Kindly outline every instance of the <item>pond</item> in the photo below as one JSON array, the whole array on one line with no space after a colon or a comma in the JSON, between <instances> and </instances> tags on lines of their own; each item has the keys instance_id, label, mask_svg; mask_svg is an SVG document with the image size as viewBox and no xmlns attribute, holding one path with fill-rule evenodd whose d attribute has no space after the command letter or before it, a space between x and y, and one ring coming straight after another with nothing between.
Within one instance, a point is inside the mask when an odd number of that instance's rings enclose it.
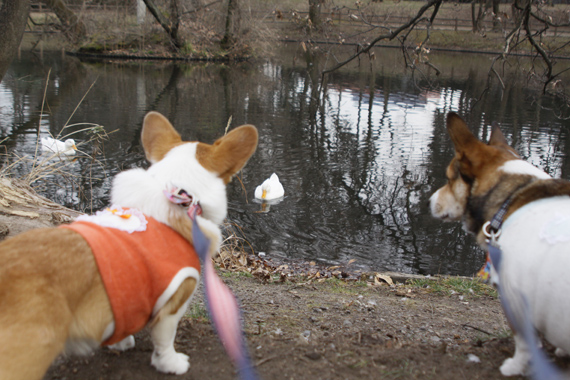
<instances>
[{"instance_id":1,"label":"pond","mask_svg":"<svg viewBox=\"0 0 570 380\"><path fill-rule=\"evenodd\" d=\"M323 94L318 93L319 72L331 56L306 53L299 44L283 45L278 56L259 63L220 64L135 61L125 62L84 61L61 53L24 52L15 60L0 86L0 140L6 149L1 161L15 177L33 173L35 187L44 195L67 206L88 212L107 206L111 179L120 170L147 165L139 140L142 120L147 111L156 110L167 116L186 139L212 142L224 133L227 125L255 124L260 134L258 149L239 177L230 184L228 224L243 235L255 252L280 260L309 260L327 264L343 264L354 258L354 266L375 270L393 270L407 273L473 275L483 264L483 253L457 223L444 223L431 218L427 204L430 195L445 182L444 171L454 152L444 125L446 112L455 111L465 116L471 128L482 138L488 138L490 122L499 121L507 138L525 159L555 176L570 178L570 142L566 124L555 117L555 102L535 96L524 77L506 73L504 90L495 80L484 97L480 97L486 86L491 56L432 52L431 62L442 69L438 77L433 70L412 73L404 69L398 49L377 49L374 60L364 58L329 75ZM72 134L82 153L65 164L66 175L37 169L36 146L38 136ZM254 188L275 171L285 187L286 197L278 204L263 206L253 200ZM104 140L93 125L102 125L108 136Z\"/></svg>"}]
</instances>

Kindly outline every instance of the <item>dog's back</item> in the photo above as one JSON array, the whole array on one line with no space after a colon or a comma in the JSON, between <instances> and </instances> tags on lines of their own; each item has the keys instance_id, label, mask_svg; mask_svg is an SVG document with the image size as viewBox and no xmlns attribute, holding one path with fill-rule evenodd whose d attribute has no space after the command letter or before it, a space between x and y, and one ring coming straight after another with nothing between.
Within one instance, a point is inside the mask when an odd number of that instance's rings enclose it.
<instances>
[{"instance_id":1,"label":"dog's back","mask_svg":"<svg viewBox=\"0 0 570 380\"><path fill-rule=\"evenodd\" d=\"M549 342L570 352L570 325L566 317L570 314L570 277L567 272L570 267L570 196L560 196L535 201L519 209L509 217L503 226L500 240L503 253L503 261L500 282L524 295L531 307L531 319L536 328L543 333Z\"/></svg>"}]
</instances>

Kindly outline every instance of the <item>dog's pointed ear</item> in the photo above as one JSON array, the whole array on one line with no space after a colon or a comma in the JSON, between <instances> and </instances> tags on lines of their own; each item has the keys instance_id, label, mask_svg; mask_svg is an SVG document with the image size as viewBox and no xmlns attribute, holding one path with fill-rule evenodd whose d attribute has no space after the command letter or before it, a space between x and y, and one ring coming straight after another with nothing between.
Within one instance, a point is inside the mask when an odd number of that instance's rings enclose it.
<instances>
[{"instance_id":1,"label":"dog's pointed ear","mask_svg":"<svg viewBox=\"0 0 570 380\"><path fill-rule=\"evenodd\" d=\"M447 117L447 128L450 136L454 144L457 158L460 164L460 171L463 176L467 178L474 178L478 168L485 158L487 146L476 137L469 129L467 125L461 117L455 113L450 112Z\"/></svg>"},{"instance_id":2,"label":"dog's pointed ear","mask_svg":"<svg viewBox=\"0 0 570 380\"><path fill-rule=\"evenodd\" d=\"M491 135L489 140L488 145L503 149L512 154L518 158L521 158L517 151L509 145L497 122L495 121L491 123L492 128Z\"/></svg>"},{"instance_id":3,"label":"dog's pointed ear","mask_svg":"<svg viewBox=\"0 0 570 380\"><path fill-rule=\"evenodd\" d=\"M469 129L467 125L461 117L454 112L450 112L447 116L447 123L446 121L448 132L455 147L456 153L461 154L465 153L468 150L477 145L480 141L473 134Z\"/></svg>"},{"instance_id":4,"label":"dog's pointed ear","mask_svg":"<svg viewBox=\"0 0 570 380\"><path fill-rule=\"evenodd\" d=\"M161 160L170 149L182 143L181 137L166 117L159 113L154 111L147 113L144 119L141 138L147 160L153 164Z\"/></svg>"},{"instance_id":5,"label":"dog's pointed ear","mask_svg":"<svg viewBox=\"0 0 570 380\"><path fill-rule=\"evenodd\" d=\"M243 125L233 130L219 139L212 145L201 143L197 145L196 157L203 166L210 171L217 173L220 178L227 184L236 173L243 168L256 149L258 140L258 133L256 128L252 125Z\"/></svg>"},{"instance_id":6,"label":"dog's pointed ear","mask_svg":"<svg viewBox=\"0 0 570 380\"><path fill-rule=\"evenodd\" d=\"M504 135L500 129L499 124L495 121L493 121L491 125L492 127L491 135L489 140L488 145L497 146L502 146L507 145L508 147L508 143Z\"/></svg>"}]
</instances>

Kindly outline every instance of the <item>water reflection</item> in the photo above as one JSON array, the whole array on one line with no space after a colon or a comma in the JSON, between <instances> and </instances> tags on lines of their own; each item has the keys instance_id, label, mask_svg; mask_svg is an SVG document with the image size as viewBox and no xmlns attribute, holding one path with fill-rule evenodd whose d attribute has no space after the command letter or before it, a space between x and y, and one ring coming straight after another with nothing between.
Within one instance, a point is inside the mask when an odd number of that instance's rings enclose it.
<instances>
[{"instance_id":1,"label":"water reflection","mask_svg":"<svg viewBox=\"0 0 570 380\"><path fill-rule=\"evenodd\" d=\"M110 133L99 154L93 154L93 141L79 147L84 151L71 169L72 181L50 175L35 182L46 195L81 211L106 206L111 177L120 170L146 165L139 140L142 119L149 109L164 113L182 133L183 138L210 142L223 134L230 117L234 126L251 122L260 132L259 148L238 180L231 184L228 192L230 200L229 221L240 226L256 252L263 251L270 257L301 258L339 264L355 257L361 266L417 273L447 273L470 275L482 265L482 254L458 224L445 224L431 218L426 204L430 194L444 182L444 170L453 153L444 125L446 112L469 110L468 121L478 135L485 138L491 132L487 125L494 119L502 124L506 135L524 157L555 176L569 177L568 130L543 107L553 107L546 98L537 103L523 81L513 76L504 90L498 86L492 87L485 98L478 99L486 84L486 57L447 54L433 57L433 62L445 67L434 88L403 71L397 51L384 50L377 60L345 68L329 76L323 94L319 93L320 70L327 59L292 48L277 60L260 64L220 65L181 65L169 63L115 63L81 62L75 58L44 54L41 58L29 54L14 63L0 86L0 134L10 154L3 162L14 162L14 154L33 160L38 133L57 135L64 125L86 122L102 125ZM254 188L275 171L286 189L285 199L268 207L252 201ZM90 141L89 132L74 134L75 141ZM14 165L15 175L23 175L30 166ZM70 127L65 132L72 132L82 127Z\"/></svg>"}]
</instances>

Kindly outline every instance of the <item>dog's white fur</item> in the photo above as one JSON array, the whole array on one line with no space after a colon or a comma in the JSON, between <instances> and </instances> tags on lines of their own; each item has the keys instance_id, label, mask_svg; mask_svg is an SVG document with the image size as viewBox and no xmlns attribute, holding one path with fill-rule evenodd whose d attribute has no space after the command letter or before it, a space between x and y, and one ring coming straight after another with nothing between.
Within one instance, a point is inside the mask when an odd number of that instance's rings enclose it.
<instances>
[{"instance_id":1,"label":"dog's white fur","mask_svg":"<svg viewBox=\"0 0 570 380\"><path fill-rule=\"evenodd\" d=\"M199 143L191 142L172 148L163 159L150 166L147 170L141 169L133 169L118 174L113 181L111 196L112 203L127 207L137 208L147 215L151 215L160 222L167 223L173 212L183 215L185 211L180 208L173 207L162 192L170 186L182 188L199 200L203 211L202 217L209 220L218 225L222 223L227 213L227 203L219 200L226 200L226 187L222 179L216 174L205 169L196 158L196 148ZM199 177L200 181L191 180Z\"/></svg>"},{"instance_id":2,"label":"dog's white fur","mask_svg":"<svg viewBox=\"0 0 570 380\"><path fill-rule=\"evenodd\" d=\"M491 272L493 282L501 284L507 295L514 290L527 300L530 311L530 319L536 328L549 342L558 347L557 354L570 351L570 324L567 319L570 314L570 277L567 272L570 267L570 197L565 195L532 201L513 212L504 223L498 241L502 251L501 273ZM430 198L430 208L433 216L446 220L463 220L468 231L478 233L469 228L473 226L468 220L468 198L485 193L502 181L516 181L521 178L550 179L548 174L515 156L511 148L506 146L503 135L498 131L495 143L487 145L473 140L463 122L458 116L450 114L448 118L448 127L456 148L456 156L447 170L448 184L437 190ZM524 374L529 364L530 350L522 336L515 331L515 356L504 361L500 369L502 375L509 376ZM463 167L468 173L475 172L473 161L478 165L477 170L483 173L483 177L474 174L470 185L459 173ZM485 157L494 157L485 162ZM510 194L504 194L505 200Z\"/></svg>"},{"instance_id":3,"label":"dog's white fur","mask_svg":"<svg viewBox=\"0 0 570 380\"><path fill-rule=\"evenodd\" d=\"M556 347L561 348L568 352L570 348L570 324L568 320L570 313L570 278L567 273L570 266L570 196L560 196L535 201L524 206L513 213L504 224L498 241L502 250L502 270L498 278L503 287L507 287L507 297L509 287L524 295L530 306L530 319L538 331L542 333L546 339ZM530 353L526 343L519 335L515 333L516 350L513 358L507 359L500 368L502 375L512 376L524 373L530 358ZM562 229L557 231L555 227L557 219L562 221Z\"/></svg>"},{"instance_id":4,"label":"dog's white fur","mask_svg":"<svg viewBox=\"0 0 570 380\"><path fill-rule=\"evenodd\" d=\"M0 379L21 380L40 380L52 361L65 348L67 352L86 353L108 339L114 332L113 312L89 244L77 233L68 229L42 229L25 233L0 243ZM183 189L201 203L202 215L197 217L198 224L210 242L210 254L216 253L221 241L221 233L219 227L227 213L226 185L234 174L243 167L257 146L257 132L254 126L243 126L231 131L212 145L195 142L184 142L165 117L152 111L145 118L141 137L146 156L152 164L147 170L133 169L119 174L114 178L111 196L112 203L124 208L135 208L172 228L188 240L192 241L192 224L186 213L186 209L170 202L162 191L174 188ZM189 367L188 356L175 352L173 344L178 323L185 311L196 289L199 276L195 268L184 268L196 272L189 276L181 271L156 303L149 326L154 348L150 363L161 372L179 374L185 373ZM135 346L134 338L129 336L110 348L124 350Z\"/></svg>"},{"instance_id":5,"label":"dog's white fur","mask_svg":"<svg viewBox=\"0 0 570 380\"><path fill-rule=\"evenodd\" d=\"M505 162L502 166L498 168L498 171L508 174L530 175L535 177L538 179L548 179L552 177L543 171L527 162L520 159L516 159Z\"/></svg>"}]
</instances>

